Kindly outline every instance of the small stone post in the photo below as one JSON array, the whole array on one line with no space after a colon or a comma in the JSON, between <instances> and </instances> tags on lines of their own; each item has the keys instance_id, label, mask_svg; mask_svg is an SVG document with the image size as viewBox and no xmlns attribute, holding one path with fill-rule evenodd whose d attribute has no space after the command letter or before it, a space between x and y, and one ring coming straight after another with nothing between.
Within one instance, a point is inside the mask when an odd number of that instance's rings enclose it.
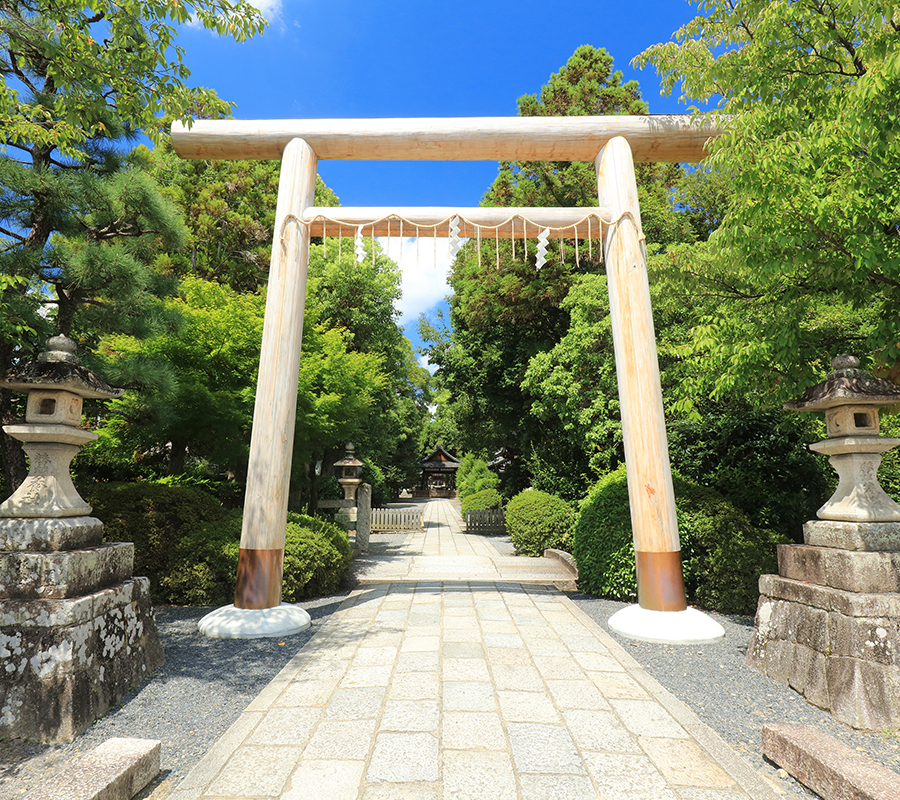
<instances>
[{"instance_id":1,"label":"small stone post","mask_svg":"<svg viewBox=\"0 0 900 800\"><path fill-rule=\"evenodd\" d=\"M366 483L362 483L357 490L357 516L355 541L357 550L361 553L367 553L369 549L369 539L371 528L371 506L372 486Z\"/></svg>"}]
</instances>

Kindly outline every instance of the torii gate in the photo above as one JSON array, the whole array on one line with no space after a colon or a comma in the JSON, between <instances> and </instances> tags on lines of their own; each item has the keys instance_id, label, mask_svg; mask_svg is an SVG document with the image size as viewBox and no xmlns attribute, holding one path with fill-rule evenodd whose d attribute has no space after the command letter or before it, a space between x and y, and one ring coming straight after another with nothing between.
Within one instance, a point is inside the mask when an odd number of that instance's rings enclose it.
<instances>
[{"instance_id":1,"label":"torii gate","mask_svg":"<svg viewBox=\"0 0 900 800\"><path fill-rule=\"evenodd\" d=\"M428 228L447 218L448 209L366 209L313 207L318 159L381 160L595 161L600 208L475 208L448 210L466 223L458 235L474 236L480 227L496 230L500 220L515 216L531 223L504 227L503 237L523 238L545 228L565 229L565 238L585 238L591 235L590 217L601 221L637 567L639 604L620 611L609 623L622 633L646 640L696 642L724 636L721 626L686 605L677 524L643 240L633 160L695 162L703 158L705 142L719 131L682 115L635 116L298 120L206 120L172 125L172 143L179 157L193 159L281 159L281 168L245 500L235 603L223 610L227 622L210 635L246 637L283 634L307 627L309 618L297 607L281 604L283 554L310 236L354 235L361 224L378 236L391 235L390 217L402 217Z\"/></svg>"}]
</instances>

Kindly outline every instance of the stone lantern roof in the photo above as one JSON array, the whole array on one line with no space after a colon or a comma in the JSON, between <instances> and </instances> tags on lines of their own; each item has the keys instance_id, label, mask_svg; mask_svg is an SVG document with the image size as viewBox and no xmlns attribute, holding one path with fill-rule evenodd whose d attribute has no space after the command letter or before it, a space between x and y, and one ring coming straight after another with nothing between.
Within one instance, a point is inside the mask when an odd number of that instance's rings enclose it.
<instances>
[{"instance_id":1,"label":"stone lantern roof","mask_svg":"<svg viewBox=\"0 0 900 800\"><path fill-rule=\"evenodd\" d=\"M889 381L874 377L859 367L859 361L855 356L843 355L832 360L833 371L828 374L824 382L811 387L798 399L784 403L785 410L804 411L822 411L842 405L863 405L886 406L900 403L900 387Z\"/></svg>"},{"instance_id":2,"label":"stone lantern roof","mask_svg":"<svg viewBox=\"0 0 900 800\"><path fill-rule=\"evenodd\" d=\"M335 467L360 467L364 466L363 462L355 458L354 451L355 453L355 446L351 443L348 442L346 446L346 453L345 457L333 463Z\"/></svg>"},{"instance_id":3,"label":"stone lantern roof","mask_svg":"<svg viewBox=\"0 0 900 800\"><path fill-rule=\"evenodd\" d=\"M0 388L23 392L27 392L38 389L66 391L84 398L103 399L119 398L125 393L123 389L111 387L92 371L82 366L75 353L75 343L63 334L49 338L46 343L47 349L38 355L37 360L23 364L10 371L0 383Z\"/></svg>"}]
</instances>

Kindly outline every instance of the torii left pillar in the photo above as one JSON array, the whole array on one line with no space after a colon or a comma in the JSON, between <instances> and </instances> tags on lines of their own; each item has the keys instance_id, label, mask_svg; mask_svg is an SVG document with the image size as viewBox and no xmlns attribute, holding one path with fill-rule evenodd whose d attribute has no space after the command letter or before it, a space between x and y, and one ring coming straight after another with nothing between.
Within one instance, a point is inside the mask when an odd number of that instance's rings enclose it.
<instances>
[{"instance_id":1,"label":"torii left pillar","mask_svg":"<svg viewBox=\"0 0 900 800\"><path fill-rule=\"evenodd\" d=\"M306 141L294 138L285 147L282 157L257 388L234 604L216 610L199 621L200 631L209 636L224 638L251 638L289 635L310 627L310 616L300 607L281 602L282 578L289 482L296 413L296 404L309 257L310 237L308 227L301 222L303 210L313 205L318 157Z\"/></svg>"}]
</instances>

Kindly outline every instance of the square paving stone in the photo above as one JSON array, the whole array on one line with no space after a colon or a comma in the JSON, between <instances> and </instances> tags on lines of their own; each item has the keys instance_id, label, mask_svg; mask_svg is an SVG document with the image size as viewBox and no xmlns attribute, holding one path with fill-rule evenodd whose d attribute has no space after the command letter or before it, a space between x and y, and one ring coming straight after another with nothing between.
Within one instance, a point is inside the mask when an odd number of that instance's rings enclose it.
<instances>
[{"instance_id":1,"label":"square paving stone","mask_svg":"<svg viewBox=\"0 0 900 800\"><path fill-rule=\"evenodd\" d=\"M492 665L493 680L495 687L500 690L545 691L544 680L538 671L530 664L507 664L502 663Z\"/></svg>"},{"instance_id":2,"label":"square paving stone","mask_svg":"<svg viewBox=\"0 0 900 800\"><path fill-rule=\"evenodd\" d=\"M396 673L407 672L437 671L439 668L439 656L437 652L406 652L399 655L395 667Z\"/></svg>"},{"instance_id":3,"label":"square paving stone","mask_svg":"<svg viewBox=\"0 0 900 800\"><path fill-rule=\"evenodd\" d=\"M383 647L400 648L404 635L403 631L380 631L370 633L360 642L358 654L361 651L377 647Z\"/></svg>"},{"instance_id":4,"label":"square paving stone","mask_svg":"<svg viewBox=\"0 0 900 800\"><path fill-rule=\"evenodd\" d=\"M265 747L245 746L238 749L206 791L208 795L232 797L276 797L281 793L302 752L302 748L288 747Z\"/></svg>"},{"instance_id":5,"label":"square paving stone","mask_svg":"<svg viewBox=\"0 0 900 800\"><path fill-rule=\"evenodd\" d=\"M591 671L625 672L624 668L616 659L609 655L602 654L598 652L580 652L573 652L573 657L584 670Z\"/></svg>"},{"instance_id":6,"label":"square paving stone","mask_svg":"<svg viewBox=\"0 0 900 800\"><path fill-rule=\"evenodd\" d=\"M492 668L498 664L519 665L532 666L533 663L528 651L521 648L502 648L492 647L486 649L487 658L490 663Z\"/></svg>"},{"instance_id":7,"label":"square paving stone","mask_svg":"<svg viewBox=\"0 0 900 800\"><path fill-rule=\"evenodd\" d=\"M611 707L595 684L591 680L584 679L582 680L548 680L547 685L558 708L566 709L610 710Z\"/></svg>"},{"instance_id":8,"label":"square paving stone","mask_svg":"<svg viewBox=\"0 0 900 800\"><path fill-rule=\"evenodd\" d=\"M441 645L440 636L408 636L404 637L401 647L401 653L410 652L438 652Z\"/></svg>"},{"instance_id":9,"label":"square paving stone","mask_svg":"<svg viewBox=\"0 0 900 800\"><path fill-rule=\"evenodd\" d=\"M439 800L440 790L438 783L378 783L365 785L361 800Z\"/></svg>"},{"instance_id":10,"label":"square paving stone","mask_svg":"<svg viewBox=\"0 0 900 800\"><path fill-rule=\"evenodd\" d=\"M297 675L294 681L321 680L325 680L342 677L350 666L351 661L348 659L332 660L319 660L318 657L314 661L307 663Z\"/></svg>"},{"instance_id":11,"label":"square paving stone","mask_svg":"<svg viewBox=\"0 0 900 800\"><path fill-rule=\"evenodd\" d=\"M418 700L437 699L440 695L440 683L437 675L433 672L417 672L397 673L392 680L389 691L389 700Z\"/></svg>"},{"instance_id":12,"label":"square paving stone","mask_svg":"<svg viewBox=\"0 0 900 800\"><path fill-rule=\"evenodd\" d=\"M248 745L286 745L303 746L308 742L316 725L322 717L322 708L315 708L295 707L291 708L273 708L267 711L249 738Z\"/></svg>"},{"instance_id":13,"label":"square paving stone","mask_svg":"<svg viewBox=\"0 0 900 800\"><path fill-rule=\"evenodd\" d=\"M339 681L338 677L331 679L312 679L300 681L295 681L289 684L273 704L278 707L298 707L302 706L313 707L326 705L337 688Z\"/></svg>"},{"instance_id":14,"label":"square paving stone","mask_svg":"<svg viewBox=\"0 0 900 800\"><path fill-rule=\"evenodd\" d=\"M681 787L677 786L673 788L679 800L748 800L748 795L744 792L737 789L733 790L725 789L713 789L698 787Z\"/></svg>"},{"instance_id":15,"label":"square paving stone","mask_svg":"<svg viewBox=\"0 0 900 800\"><path fill-rule=\"evenodd\" d=\"M332 720L326 719L319 724L303 753L303 760L339 760L343 759L364 760L368 757L371 741L375 732L375 720Z\"/></svg>"},{"instance_id":16,"label":"square paving stone","mask_svg":"<svg viewBox=\"0 0 900 800\"><path fill-rule=\"evenodd\" d=\"M511 648L520 649L524 648L524 641L518 634L482 632L482 638L486 647L497 648Z\"/></svg>"},{"instance_id":17,"label":"square paving stone","mask_svg":"<svg viewBox=\"0 0 900 800\"><path fill-rule=\"evenodd\" d=\"M480 642L472 641L464 641L462 642L444 642L441 648L441 653L444 658L473 658L482 659L486 656L484 648Z\"/></svg>"},{"instance_id":18,"label":"square paving stone","mask_svg":"<svg viewBox=\"0 0 900 800\"><path fill-rule=\"evenodd\" d=\"M390 681L393 670L393 664L388 665L357 667L351 667L344 676L340 684L342 688L346 687L357 686L363 687L368 686L387 686Z\"/></svg>"},{"instance_id":19,"label":"square paving stone","mask_svg":"<svg viewBox=\"0 0 900 800\"><path fill-rule=\"evenodd\" d=\"M501 621L485 620L480 623L482 633L518 635L518 630L515 624L511 621Z\"/></svg>"},{"instance_id":20,"label":"square paving stone","mask_svg":"<svg viewBox=\"0 0 900 800\"><path fill-rule=\"evenodd\" d=\"M675 739L642 737L639 742L669 784L722 789L736 788L735 782L695 741L688 739Z\"/></svg>"},{"instance_id":21,"label":"square paving stone","mask_svg":"<svg viewBox=\"0 0 900 800\"><path fill-rule=\"evenodd\" d=\"M584 774L585 770L582 761L569 733L564 726L529 723L508 723L507 728L516 769L520 773L566 774Z\"/></svg>"},{"instance_id":22,"label":"square paving stone","mask_svg":"<svg viewBox=\"0 0 900 800\"><path fill-rule=\"evenodd\" d=\"M405 700L390 700L385 704L385 708L380 725L380 730L395 731L436 731L439 723L439 702L435 700L421 700L417 701Z\"/></svg>"},{"instance_id":23,"label":"square paving stone","mask_svg":"<svg viewBox=\"0 0 900 800\"><path fill-rule=\"evenodd\" d=\"M549 656L534 655L533 660L536 667L546 679L580 680L586 677L584 672L571 656L565 658Z\"/></svg>"},{"instance_id":24,"label":"square paving stone","mask_svg":"<svg viewBox=\"0 0 900 800\"><path fill-rule=\"evenodd\" d=\"M366 777L369 782L395 782L437 781L439 777L439 754L438 739L430 733L396 733L387 732L378 734Z\"/></svg>"},{"instance_id":25,"label":"square paving stone","mask_svg":"<svg viewBox=\"0 0 900 800\"><path fill-rule=\"evenodd\" d=\"M592 636L585 636L565 634L560 637L563 642L572 653L586 652L600 653L606 655L610 654L608 650L598 639Z\"/></svg>"},{"instance_id":26,"label":"square paving stone","mask_svg":"<svg viewBox=\"0 0 900 800\"><path fill-rule=\"evenodd\" d=\"M624 673L596 672L587 671L586 675L597 687L607 699L619 698L624 699L649 699L649 696L642 686L629 675Z\"/></svg>"},{"instance_id":27,"label":"square paving stone","mask_svg":"<svg viewBox=\"0 0 900 800\"><path fill-rule=\"evenodd\" d=\"M374 646L366 646L364 642L358 650L351 664L351 668L378 666L393 665L397 657L398 651L398 647Z\"/></svg>"},{"instance_id":28,"label":"square paving stone","mask_svg":"<svg viewBox=\"0 0 900 800\"><path fill-rule=\"evenodd\" d=\"M493 711L496 707L493 685L488 682L462 681L445 681L442 685L442 711Z\"/></svg>"},{"instance_id":29,"label":"square paving stone","mask_svg":"<svg viewBox=\"0 0 900 800\"><path fill-rule=\"evenodd\" d=\"M551 775L521 774L519 778L521 787L521 800L598 800L598 795L590 779L584 775Z\"/></svg>"},{"instance_id":30,"label":"square paving stone","mask_svg":"<svg viewBox=\"0 0 900 800\"><path fill-rule=\"evenodd\" d=\"M514 771L508 754L499 752L480 752L447 750L442 753L443 779L443 800L517 800L517 791Z\"/></svg>"},{"instance_id":31,"label":"square paving stone","mask_svg":"<svg viewBox=\"0 0 900 800\"><path fill-rule=\"evenodd\" d=\"M476 681L490 681L491 679L485 659L471 658L449 658L445 656L442 662L441 672L443 681L465 680Z\"/></svg>"},{"instance_id":32,"label":"square paving stone","mask_svg":"<svg viewBox=\"0 0 900 800\"><path fill-rule=\"evenodd\" d=\"M640 754L642 752L637 740L622 724L616 715L611 711L571 709L561 712L566 724L577 745L584 750Z\"/></svg>"},{"instance_id":33,"label":"square paving stone","mask_svg":"<svg viewBox=\"0 0 900 800\"><path fill-rule=\"evenodd\" d=\"M689 738L687 733L665 709L655 701L649 700L611 699L610 704L628 729L637 736L676 738Z\"/></svg>"},{"instance_id":34,"label":"square paving stone","mask_svg":"<svg viewBox=\"0 0 900 800\"><path fill-rule=\"evenodd\" d=\"M445 643L463 643L470 642L474 640L481 640L481 635L480 630L476 628L463 628L457 629L444 627L442 634L442 641Z\"/></svg>"},{"instance_id":35,"label":"square paving stone","mask_svg":"<svg viewBox=\"0 0 900 800\"><path fill-rule=\"evenodd\" d=\"M551 699L541 692L516 691L502 690L497 692L497 696L503 717L508 721L523 722L556 723L561 721Z\"/></svg>"},{"instance_id":36,"label":"square paving stone","mask_svg":"<svg viewBox=\"0 0 900 800\"><path fill-rule=\"evenodd\" d=\"M642 755L612 754L596 752L584 752L584 762L602 798L625 798L639 800L679 800L667 785L663 777L648 758Z\"/></svg>"},{"instance_id":37,"label":"square paving stone","mask_svg":"<svg viewBox=\"0 0 900 800\"><path fill-rule=\"evenodd\" d=\"M326 708L326 714L329 718L346 719L375 719L380 713L385 693L385 687L353 687L351 688L338 688L333 695L330 703Z\"/></svg>"},{"instance_id":38,"label":"square paving stone","mask_svg":"<svg viewBox=\"0 0 900 800\"><path fill-rule=\"evenodd\" d=\"M529 636L527 627L521 631L526 643L527 647L532 656L553 657L567 659L571 659L572 655L561 639L544 637L537 635L533 637ZM536 628L537 631L541 630Z\"/></svg>"},{"instance_id":39,"label":"square paving stone","mask_svg":"<svg viewBox=\"0 0 900 800\"><path fill-rule=\"evenodd\" d=\"M447 749L480 750L507 750L507 741L499 714L492 712L446 712L442 715L441 726L441 747Z\"/></svg>"},{"instance_id":40,"label":"square paving stone","mask_svg":"<svg viewBox=\"0 0 900 800\"><path fill-rule=\"evenodd\" d=\"M347 760L314 761L302 760L291 777L289 789L282 795L281 800L338 800L344 800L357 796L365 765L365 761Z\"/></svg>"}]
</instances>

